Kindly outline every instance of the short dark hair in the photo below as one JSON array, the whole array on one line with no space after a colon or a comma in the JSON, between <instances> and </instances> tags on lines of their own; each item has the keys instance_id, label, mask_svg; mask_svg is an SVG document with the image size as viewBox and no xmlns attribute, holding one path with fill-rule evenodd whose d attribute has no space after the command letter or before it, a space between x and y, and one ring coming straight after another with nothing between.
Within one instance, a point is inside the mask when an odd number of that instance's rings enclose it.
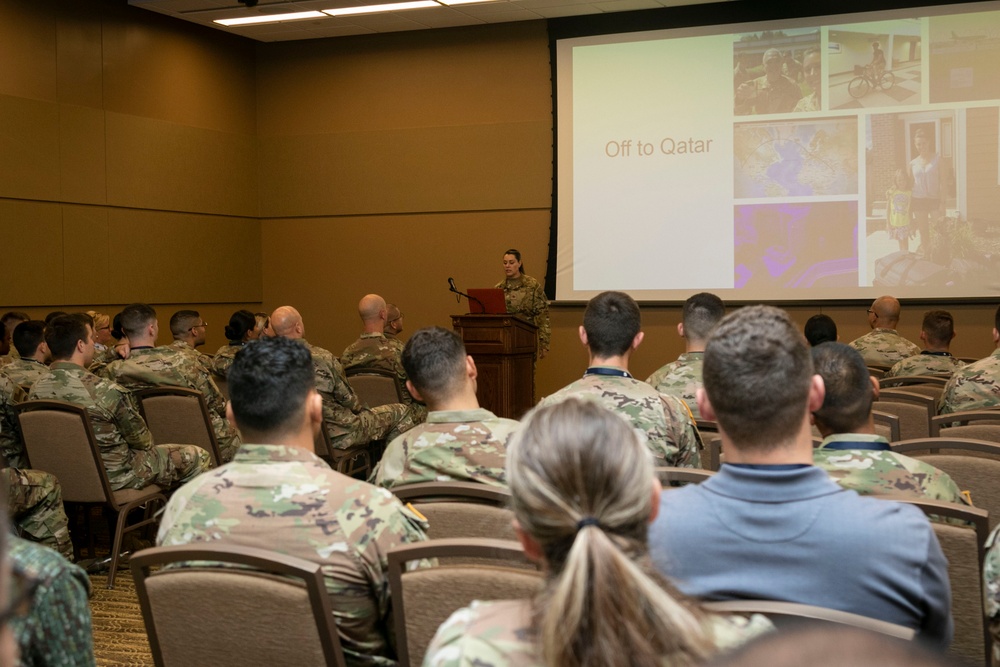
<instances>
[{"instance_id":1,"label":"short dark hair","mask_svg":"<svg viewBox=\"0 0 1000 667\"><path fill-rule=\"evenodd\" d=\"M134 336L141 333L144 328L156 320L156 313L155 309L147 304L141 303L134 303L125 307L120 314L122 331L127 336Z\"/></svg>"},{"instance_id":2,"label":"short dark hair","mask_svg":"<svg viewBox=\"0 0 1000 667\"><path fill-rule=\"evenodd\" d=\"M804 419L813 369L808 347L804 338L784 311L770 306L757 305L742 308L724 318L707 341L703 367L704 386L720 426L739 447L768 449L793 437Z\"/></svg>"},{"instance_id":3,"label":"short dark hair","mask_svg":"<svg viewBox=\"0 0 1000 667\"><path fill-rule=\"evenodd\" d=\"M89 337L86 323L80 318L68 315L56 317L45 326L45 341L49 348L54 360L66 360L73 356L78 341L87 341Z\"/></svg>"},{"instance_id":4,"label":"short dark hair","mask_svg":"<svg viewBox=\"0 0 1000 667\"><path fill-rule=\"evenodd\" d=\"M823 378L826 389L824 401L820 409L813 413L818 427L832 433L852 433L867 422L874 400L874 393L870 378L870 373L861 354L849 345L836 342L826 342L812 348L811 354L815 372Z\"/></svg>"},{"instance_id":5,"label":"short dark hair","mask_svg":"<svg viewBox=\"0 0 1000 667\"><path fill-rule=\"evenodd\" d=\"M450 397L465 371L466 350L460 337L452 331L439 327L429 327L416 331L406 344L402 354L402 363L408 377L416 389L428 400L433 402Z\"/></svg>"},{"instance_id":6,"label":"short dark hair","mask_svg":"<svg viewBox=\"0 0 1000 667\"><path fill-rule=\"evenodd\" d=\"M224 329L225 337L231 342L242 342L248 332L252 331L256 326L257 319L255 315L248 310L243 309L234 312Z\"/></svg>"},{"instance_id":7,"label":"short dark hair","mask_svg":"<svg viewBox=\"0 0 1000 667\"><path fill-rule=\"evenodd\" d=\"M688 340L702 341L706 340L713 329L725 315L725 306L723 301L716 295L706 292L702 292L689 297L685 302L683 309L683 321L685 336Z\"/></svg>"},{"instance_id":8,"label":"short dark hair","mask_svg":"<svg viewBox=\"0 0 1000 667\"><path fill-rule=\"evenodd\" d=\"M7 332L11 332L16 326L11 323L28 321L30 318L27 314L21 311L9 311L0 316L0 322L3 326L4 336Z\"/></svg>"},{"instance_id":9,"label":"short dark hair","mask_svg":"<svg viewBox=\"0 0 1000 667\"><path fill-rule=\"evenodd\" d=\"M22 358L32 357L36 352L38 347L45 339L45 331L46 325L44 321L34 320L30 320L19 323L14 329L12 336L12 342L15 348Z\"/></svg>"},{"instance_id":10,"label":"short dark hair","mask_svg":"<svg viewBox=\"0 0 1000 667\"><path fill-rule=\"evenodd\" d=\"M238 426L248 441L259 435L279 435L289 430L302 418L306 398L315 385L314 365L309 349L300 341L279 337L254 341L246 345L236 354L227 378L233 413Z\"/></svg>"},{"instance_id":11,"label":"short dark hair","mask_svg":"<svg viewBox=\"0 0 1000 667\"><path fill-rule=\"evenodd\" d=\"M926 335L928 342L938 346L948 346L955 335L954 330L954 321L952 316L949 312L941 310L934 310L925 313L922 324L922 330Z\"/></svg>"},{"instance_id":12,"label":"short dark hair","mask_svg":"<svg viewBox=\"0 0 1000 667\"><path fill-rule=\"evenodd\" d=\"M93 328L96 329L94 317L89 314L85 312L75 312L70 314L72 317L76 317Z\"/></svg>"},{"instance_id":13,"label":"short dark hair","mask_svg":"<svg viewBox=\"0 0 1000 667\"><path fill-rule=\"evenodd\" d=\"M47 325L56 318L59 317L68 315L69 313L63 311L52 311L47 314L44 320Z\"/></svg>"},{"instance_id":14,"label":"short dark hair","mask_svg":"<svg viewBox=\"0 0 1000 667\"><path fill-rule=\"evenodd\" d=\"M175 337L184 335L200 321L200 315L198 311L192 310L181 310L174 313L170 319L169 324L171 334Z\"/></svg>"},{"instance_id":15,"label":"short dark hair","mask_svg":"<svg viewBox=\"0 0 1000 667\"><path fill-rule=\"evenodd\" d=\"M805 336L811 346L815 346L828 342L836 342L838 336L836 323L832 318L824 314L818 314L809 318L806 323L804 329Z\"/></svg>"},{"instance_id":16,"label":"short dark hair","mask_svg":"<svg viewBox=\"0 0 1000 667\"><path fill-rule=\"evenodd\" d=\"M626 353L630 348L635 337L641 329L641 316L639 308L634 299L625 293L616 291L606 291L589 300L585 311L583 324L588 340L588 345L593 355L601 357L617 356Z\"/></svg>"}]
</instances>

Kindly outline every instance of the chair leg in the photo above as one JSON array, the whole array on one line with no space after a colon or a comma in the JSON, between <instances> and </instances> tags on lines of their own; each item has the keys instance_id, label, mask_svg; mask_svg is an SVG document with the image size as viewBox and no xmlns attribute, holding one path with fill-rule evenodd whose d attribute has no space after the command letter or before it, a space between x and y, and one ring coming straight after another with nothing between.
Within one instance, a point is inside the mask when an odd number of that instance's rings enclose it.
<instances>
[{"instance_id":1,"label":"chair leg","mask_svg":"<svg viewBox=\"0 0 1000 667\"><path fill-rule=\"evenodd\" d=\"M114 532L111 555L112 555L108 577L107 589L113 589L114 585L124 532L124 528L127 520L128 511L132 508L127 507L119 509Z\"/></svg>"}]
</instances>

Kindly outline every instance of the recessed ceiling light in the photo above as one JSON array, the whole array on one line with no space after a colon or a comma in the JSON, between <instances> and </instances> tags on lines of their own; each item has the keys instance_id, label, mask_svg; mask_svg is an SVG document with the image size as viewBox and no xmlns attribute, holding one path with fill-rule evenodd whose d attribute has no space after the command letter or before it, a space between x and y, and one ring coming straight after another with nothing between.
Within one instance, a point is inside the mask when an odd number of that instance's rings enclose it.
<instances>
[{"instance_id":1,"label":"recessed ceiling light","mask_svg":"<svg viewBox=\"0 0 1000 667\"><path fill-rule=\"evenodd\" d=\"M440 7L441 4L432 0L417 0L413 1L393 3L323 10L323 13L332 16L340 16L393 11L421 8L436 7Z\"/></svg>"},{"instance_id":2,"label":"recessed ceiling light","mask_svg":"<svg viewBox=\"0 0 1000 667\"><path fill-rule=\"evenodd\" d=\"M312 18L327 18L324 13L317 11L307 11L305 12L296 12L246 17L227 19L219 19L212 22L227 26L232 26L256 24L269 23L275 23Z\"/></svg>"},{"instance_id":3,"label":"recessed ceiling light","mask_svg":"<svg viewBox=\"0 0 1000 667\"><path fill-rule=\"evenodd\" d=\"M492 2L497 0L437 0L442 4L449 6L467 4L488 2Z\"/></svg>"}]
</instances>

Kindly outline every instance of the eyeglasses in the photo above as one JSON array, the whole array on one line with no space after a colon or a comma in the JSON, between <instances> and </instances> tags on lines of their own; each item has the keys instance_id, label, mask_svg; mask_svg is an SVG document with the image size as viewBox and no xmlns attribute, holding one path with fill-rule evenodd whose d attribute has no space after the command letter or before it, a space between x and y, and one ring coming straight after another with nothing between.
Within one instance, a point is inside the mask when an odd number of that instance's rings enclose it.
<instances>
[{"instance_id":1,"label":"eyeglasses","mask_svg":"<svg viewBox=\"0 0 1000 667\"><path fill-rule=\"evenodd\" d=\"M189 332L192 331L197 328L207 328L208 324L207 322L203 322L201 323L192 327L188 329Z\"/></svg>"},{"instance_id":2,"label":"eyeglasses","mask_svg":"<svg viewBox=\"0 0 1000 667\"><path fill-rule=\"evenodd\" d=\"M866 312L869 314L878 314L873 310L868 308Z\"/></svg>"}]
</instances>

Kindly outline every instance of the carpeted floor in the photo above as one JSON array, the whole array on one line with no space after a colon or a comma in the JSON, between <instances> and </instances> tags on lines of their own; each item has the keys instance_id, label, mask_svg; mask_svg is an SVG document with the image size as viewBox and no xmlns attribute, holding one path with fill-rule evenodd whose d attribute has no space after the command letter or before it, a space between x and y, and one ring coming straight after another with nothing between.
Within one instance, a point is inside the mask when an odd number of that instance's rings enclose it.
<instances>
[{"instance_id":1,"label":"carpeted floor","mask_svg":"<svg viewBox=\"0 0 1000 667\"><path fill-rule=\"evenodd\" d=\"M131 574L128 569L119 569L113 590L106 589L107 575L91 575L92 596L91 603L95 653L98 666L153 666L153 662Z\"/></svg>"}]
</instances>

